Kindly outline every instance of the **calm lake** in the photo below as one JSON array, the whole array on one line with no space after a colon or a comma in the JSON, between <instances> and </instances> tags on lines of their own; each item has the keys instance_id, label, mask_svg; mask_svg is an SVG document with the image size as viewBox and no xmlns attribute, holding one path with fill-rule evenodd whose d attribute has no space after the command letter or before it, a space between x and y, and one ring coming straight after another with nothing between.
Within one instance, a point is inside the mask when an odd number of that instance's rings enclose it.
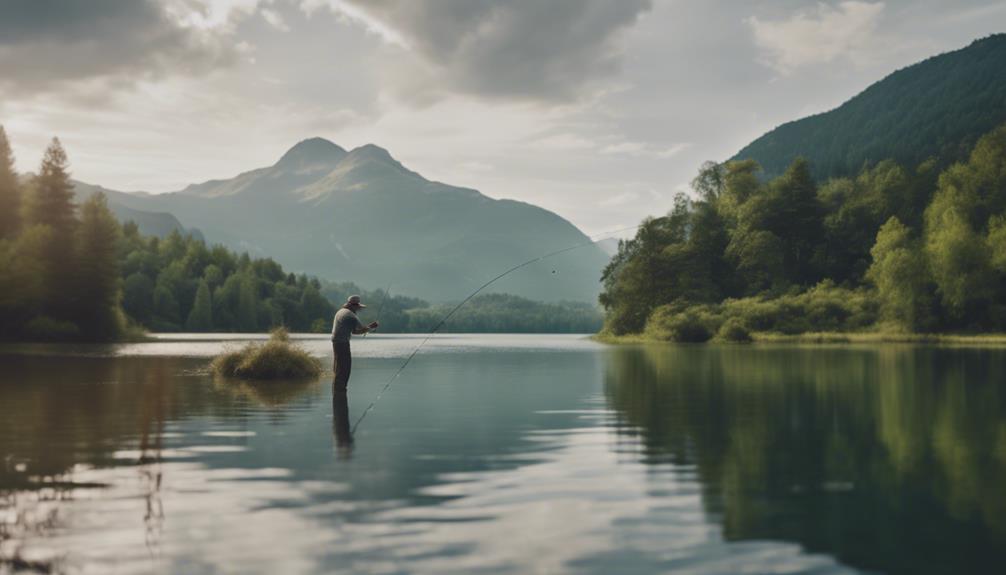
<instances>
[{"instance_id":1,"label":"calm lake","mask_svg":"<svg viewBox=\"0 0 1006 575\"><path fill-rule=\"evenodd\" d=\"M318 381L253 384L217 380L207 371L210 356L238 342L195 336L116 346L1 346L0 360L0 573L19 569L79 573L634 573L1000 573L1006 558L1006 349L919 346L604 346L578 336L442 335L430 340L350 436L351 427L423 337L380 335L356 339L348 404L333 404L329 371ZM324 336L300 341L331 365L331 347Z\"/></svg>"}]
</instances>

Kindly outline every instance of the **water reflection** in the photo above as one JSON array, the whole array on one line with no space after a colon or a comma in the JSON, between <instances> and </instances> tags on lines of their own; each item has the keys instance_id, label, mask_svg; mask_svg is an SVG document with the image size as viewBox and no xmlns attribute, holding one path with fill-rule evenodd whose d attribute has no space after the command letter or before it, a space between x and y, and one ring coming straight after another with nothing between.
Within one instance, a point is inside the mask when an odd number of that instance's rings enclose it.
<instances>
[{"instance_id":1,"label":"water reflection","mask_svg":"<svg viewBox=\"0 0 1006 575\"><path fill-rule=\"evenodd\" d=\"M623 433L640 435L648 461L695 467L703 487L703 503L708 513L722 523L725 536L732 540L769 539L796 541L809 550L826 552L857 567L902 573L991 572L1006 561L1006 391L1002 387L1006 356L1002 351L894 346L875 348L839 348L677 347L663 346L625 349L611 355L606 378L606 395L623 419Z\"/></svg>"},{"instance_id":2,"label":"water reflection","mask_svg":"<svg viewBox=\"0 0 1006 575\"><path fill-rule=\"evenodd\" d=\"M333 380L333 435L337 449L337 453L341 459L347 459L352 455L354 441L351 430L347 393L345 388L338 388Z\"/></svg>"},{"instance_id":3,"label":"water reflection","mask_svg":"<svg viewBox=\"0 0 1006 575\"><path fill-rule=\"evenodd\" d=\"M921 348L609 347L528 337L519 340L452 339L419 355L352 437L351 421L379 392L417 342L365 340L349 397L333 395L328 380L258 384L213 379L202 347L190 357L161 357L138 344L125 356L99 356L75 349L68 357L41 353L0 355L0 573L21 561L56 571L125 572L464 572L693 573L882 571L891 573L986 572L997 569L1006 548L1003 482L1006 477L1006 390L999 389L1006 367L1002 351Z\"/></svg>"},{"instance_id":4,"label":"water reflection","mask_svg":"<svg viewBox=\"0 0 1006 575\"><path fill-rule=\"evenodd\" d=\"M260 407L276 409L281 408L309 394L316 396L321 393L321 381L317 378L303 378L287 380L245 380L214 375L214 383L219 388L238 395Z\"/></svg>"}]
</instances>

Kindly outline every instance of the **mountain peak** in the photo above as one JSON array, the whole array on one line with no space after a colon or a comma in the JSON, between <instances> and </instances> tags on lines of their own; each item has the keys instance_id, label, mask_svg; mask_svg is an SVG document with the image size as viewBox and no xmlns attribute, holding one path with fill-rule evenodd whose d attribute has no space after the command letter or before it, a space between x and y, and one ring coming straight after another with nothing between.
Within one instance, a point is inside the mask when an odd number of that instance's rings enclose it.
<instances>
[{"instance_id":1,"label":"mountain peak","mask_svg":"<svg viewBox=\"0 0 1006 575\"><path fill-rule=\"evenodd\" d=\"M355 148L349 152L349 156L364 159L371 159L397 163L387 150L374 144L365 144L365 145Z\"/></svg>"},{"instance_id":2,"label":"mountain peak","mask_svg":"<svg viewBox=\"0 0 1006 575\"><path fill-rule=\"evenodd\" d=\"M330 164L338 163L347 153L343 148L328 140L320 137L313 137L299 142L291 148L283 155L277 164L294 164L298 165L323 163Z\"/></svg>"}]
</instances>

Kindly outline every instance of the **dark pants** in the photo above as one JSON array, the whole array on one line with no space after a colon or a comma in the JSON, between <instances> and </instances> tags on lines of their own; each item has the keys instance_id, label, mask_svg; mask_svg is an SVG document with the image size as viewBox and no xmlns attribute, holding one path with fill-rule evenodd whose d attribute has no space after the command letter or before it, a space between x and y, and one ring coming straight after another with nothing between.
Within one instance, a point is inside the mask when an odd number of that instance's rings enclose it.
<instances>
[{"instance_id":1,"label":"dark pants","mask_svg":"<svg viewBox=\"0 0 1006 575\"><path fill-rule=\"evenodd\" d=\"M348 386L351 370L352 361L349 342L333 342L334 361L333 366L334 374L334 385L335 391L345 392Z\"/></svg>"}]
</instances>

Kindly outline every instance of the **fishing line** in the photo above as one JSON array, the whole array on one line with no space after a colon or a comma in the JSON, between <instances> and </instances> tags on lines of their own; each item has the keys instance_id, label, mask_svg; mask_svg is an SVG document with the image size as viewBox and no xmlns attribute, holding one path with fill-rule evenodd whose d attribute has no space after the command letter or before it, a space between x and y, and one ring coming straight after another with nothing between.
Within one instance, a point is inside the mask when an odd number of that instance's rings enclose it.
<instances>
[{"instance_id":1,"label":"fishing line","mask_svg":"<svg viewBox=\"0 0 1006 575\"><path fill-rule=\"evenodd\" d=\"M644 223L607 232L596 239L544 254L514 266L486 282L451 309L436 325L416 347L392 376L356 421L351 429L351 433L355 433L357 428L372 409L420 350L446 323L461 307L482 291L497 281L516 271L539 261L594 244L615 235L626 231L635 230L647 224Z\"/></svg>"}]
</instances>

